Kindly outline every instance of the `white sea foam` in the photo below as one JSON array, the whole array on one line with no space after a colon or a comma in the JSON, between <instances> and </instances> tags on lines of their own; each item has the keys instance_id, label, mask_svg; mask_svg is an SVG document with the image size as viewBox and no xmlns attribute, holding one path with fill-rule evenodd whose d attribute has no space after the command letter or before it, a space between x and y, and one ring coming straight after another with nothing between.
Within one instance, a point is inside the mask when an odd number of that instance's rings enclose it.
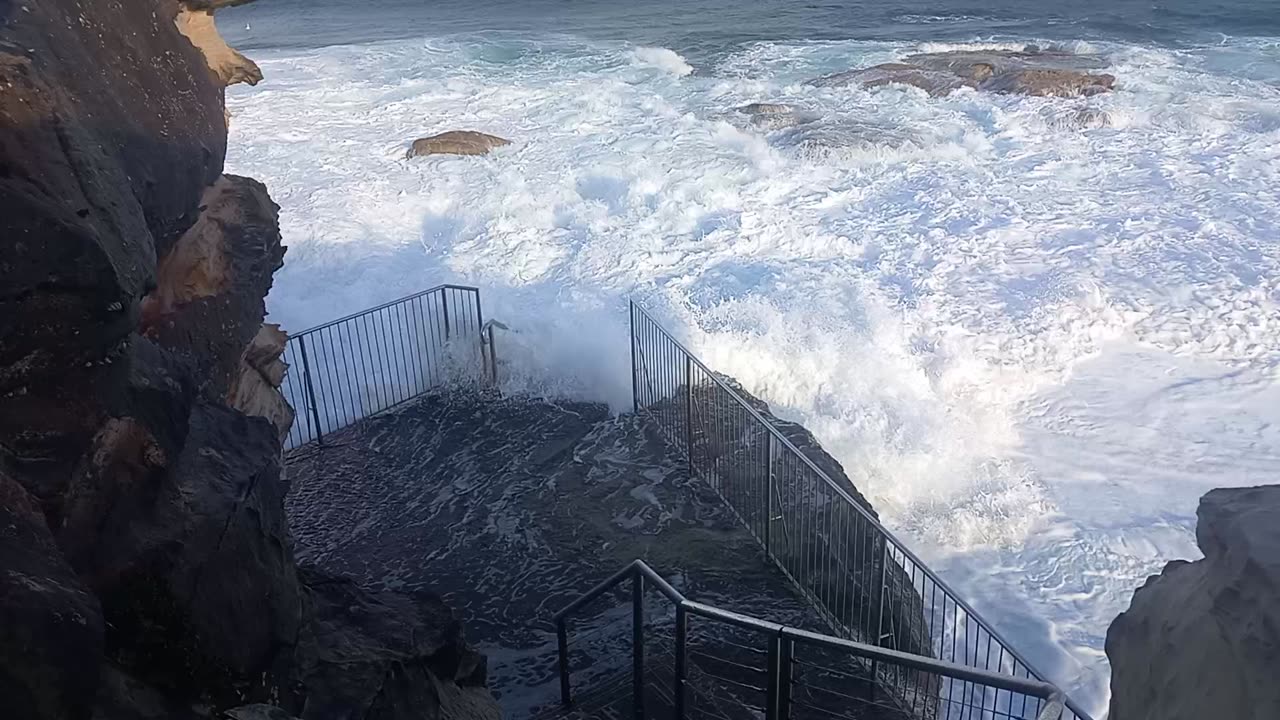
<instances>
[{"instance_id":1,"label":"white sea foam","mask_svg":"<svg viewBox=\"0 0 1280 720\"><path fill-rule=\"evenodd\" d=\"M679 54L667 48L655 47L639 47L632 52L637 63L655 67L680 77L689 75L693 73L693 67Z\"/></svg>"},{"instance_id":2,"label":"white sea foam","mask_svg":"<svg viewBox=\"0 0 1280 720\"><path fill-rule=\"evenodd\" d=\"M1146 430L1076 405L1040 413L1045 399L1076 391L1082 360L1127 368L1154 384L1108 380L1106 395L1121 407L1162 407L1157 421L1185 411L1173 386L1189 371L1150 369L1169 357L1250 373L1254 396L1271 391L1280 361L1280 74L1269 44L1252 41L1181 51L1110 45L1094 48L1113 60L1119 92L1084 101L963 93L937 99L911 88L812 88L800 80L953 44L761 43L695 73L674 51L554 37L449 37L362 46L258 53L267 82L231 91L232 135L228 169L263 179L279 204L288 255L268 301L273 320L299 328L451 279L482 286L486 313L514 328L500 342L509 385L628 406L626 299L641 297L712 366L727 372L816 433L895 528L913 541L1044 666L1100 710L1106 703L1105 624L1133 588L1172 554L1190 554L1194 499L1204 483L1186 482L1173 496L1160 493L1161 457L1184 458ZM1280 439L1259 429L1243 444L1236 435L1268 410L1225 391L1196 399L1203 422L1167 441L1233 448L1213 455L1216 484L1251 482L1277 456ZM446 129L478 129L516 142L493 157L399 159L411 139ZM726 111L756 101L785 102L821 116L803 131L755 129ZM1097 484L1079 482L1062 452L1099 433ZM1109 114L1112 126L1071 131L1048 123L1055 113L1086 106ZM1117 342L1145 346L1149 364L1107 364ZM1148 448L1152 470L1139 473L1130 446ZM1103 520L1089 500L1102 490L1114 498Z\"/></svg>"}]
</instances>

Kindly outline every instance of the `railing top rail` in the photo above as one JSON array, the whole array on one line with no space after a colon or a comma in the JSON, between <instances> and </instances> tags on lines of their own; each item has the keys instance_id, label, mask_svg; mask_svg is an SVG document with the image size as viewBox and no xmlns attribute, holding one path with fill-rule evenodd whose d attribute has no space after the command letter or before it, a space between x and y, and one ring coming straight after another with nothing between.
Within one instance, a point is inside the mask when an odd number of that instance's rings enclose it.
<instances>
[{"instance_id":1,"label":"railing top rail","mask_svg":"<svg viewBox=\"0 0 1280 720\"><path fill-rule=\"evenodd\" d=\"M902 666L1026 695L1047 699L1061 692L1057 687L1047 682L1025 679L942 660L936 659L803 630L786 627L781 630L783 637L804 643L848 651L858 656Z\"/></svg>"},{"instance_id":2,"label":"railing top rail","mask_svg":"<svg viewBox=\"0 0 1280 720\"><path fill-rule=\"evenodd\" d=\"M450 284L445 283L393 300L371 308L364 309L348 315L314 326L302 331L290 334L290 339L306 336L320 330L366 315L442 290L449 289L479 293L479 289L475 287Z\"/></svg>"},{"instance_id":3,"label":"railing top rail","mask_svg":"<svg viewBox=\"0 0 1280 720\"><path fill-rule=\"evenodd\" d=\"M647 581L651 583L665 596L670 600L676 604L687 602L685 596L668 583L666 579L662 577L641 560L637 559L633 564L634 568L645 577Z\"/></svg>"},{"instance_id":4,"label":"railing top rail","mask_svg":"<svg viewBox=\"0 0 1280 720\"><path fill-rule=\"evenodd\" d=\"M686 600L685 596L677 590L645 563L637 559L595 586L553 615L553 619L558 622L602 595L631 577L636 573L640 573L664 595L673 602L679 604Z\"/></svg>"},{"instance_id":5,"label":"railing top rail","mask_svg":"<svg viewBox=\"0 0 1280 720\"><path fill-rule=\"evenodd\" d=\"M688 612L743 628L777 634L786 630L785 626L772 622L692 601L684 600L681 604Z\"/></svg>"},{"instance_id":6,"label":"railing top rail","mask_svg":"<svg viewBox=\"0 0 1280 720\"><path fill-rule=\"evenodd\" d=\"M633 299L629 305L651 322L658 331L706 374L718 387L726 392L764 426L767 431L786 448L793 452L810 469L879 531L926 575L949 595L953 601L978 623L995 639L1002 644L1011 657L1024 666L1032 674L1043 677L1041 673L1019 653L962 598L894 535L801 451L795 445L738 393L672 335L639 303ZM1089 714L1079 709L1073 701L1068 698L1065 705L1083 720L1093 720Z\"/></svg>"}]
</instances>

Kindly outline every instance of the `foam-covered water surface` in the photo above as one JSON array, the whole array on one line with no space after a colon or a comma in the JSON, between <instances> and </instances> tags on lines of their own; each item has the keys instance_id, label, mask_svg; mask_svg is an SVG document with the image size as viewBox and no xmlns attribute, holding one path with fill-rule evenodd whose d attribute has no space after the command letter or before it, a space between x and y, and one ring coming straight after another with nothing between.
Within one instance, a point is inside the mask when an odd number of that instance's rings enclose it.
<instances>
[{"instance_id":1,"label":"foam-covered water surface","mask_svg":"<svg viewBox=\"0 0 1280 720\"><path fill-rule=\"evenodd\" d=\"M815 432L895 529L943 567L1013 640L1093 709L1105 708L1107 670L1101 649L1107 623L1142 579L1172 557L1192 554L1193 510L1202 482L1163 495L1158 472L1129 477L1126 462L1099 462L1100 484L1118 494L1107 532L1098 529L1093 487L1065 479L1076 433L1043 433L1044 419L1070 415L1043 404L1069 388L1078 364L1120 346L1145 348L1148 359L1118 366L1143 382L1113 381L1110 393L1157 392L1179 378L1153 357L1250 375L1253 390L1198 398L1195 436L1207 454L1237 428L1274 411L1247 398L1275 390L1280 348L1280 40L1256 37L1163 47L1110 40L1070 41L1029 37L959 41L751 40L696 57L646 43L546 31L441 34L349 45L257 49L253 54L268 79L257 88L233 88L229 170L261 178L278 201L288 254L268 301L272 319L296 329L448 280L482 286L486 314L513 328L500 339L508 385L629 407L626 299L642 298L704 359ZM1085 99L1036 98L962 90L941 98L901 86L824 88L803 85L805 79L923 52L992 44L1013 48L1032 43L1102 56L1117 79L1115 93ZM487 157L402 159L412 139L448 129L480 129L515 141ZM1258 483L1280 455L1276 434L1261 432L1229 453L1214 453L1216 484ZM1140 443L1179 442L1106 415L1095 451L1114 458ZM734 108L752 102L786 103L802 114L798 123L757 123ZM1088 581L1104 603L1059 594Z\"/></svg>"}]
</instances>

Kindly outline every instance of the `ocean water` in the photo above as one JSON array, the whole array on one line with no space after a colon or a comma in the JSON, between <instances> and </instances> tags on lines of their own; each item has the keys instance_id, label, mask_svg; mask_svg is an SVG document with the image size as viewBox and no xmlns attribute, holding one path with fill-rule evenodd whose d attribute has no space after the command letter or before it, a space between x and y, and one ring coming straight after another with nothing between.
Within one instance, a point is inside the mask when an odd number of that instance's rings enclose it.
<instances>
[{"instance_id":1,"label":"ocean water","mask_svg":"<svg viewBox=\"0 0 1280 720\"><path fill-rule=\"evenodd\" d=\"M224 35L263 66L265 83L228 91L232 120L228 169L266 181L279 205L288 254L268 301L271 318L295 330L444 281L480 285L487 314L512 328L500 338L507 387L629 405L626 301L642 299L702 357L813 430L900 534L1047 674L1100 716L1109 700L1104 634L1135 588L1172 558L1195 558L1194 508L1209 487L1274 482L1280 475L1280 11L1273 0L1226 2L643 2L344 2L271 0L220 13ZM1103 54L1117 80L1115 92L1086 100L1002 96L965 90L940 99L909 88L814 88L804 79L930 50L1029 45ZM515 141L489 157L402 159L412 139L448 129L480 129ZM732 108L758 101L791 103L818 119L801 128L758 127ZM1078 130L1061 121L1082 108L1106 112L1111 125Z\"/></svg>"}]
</instances>

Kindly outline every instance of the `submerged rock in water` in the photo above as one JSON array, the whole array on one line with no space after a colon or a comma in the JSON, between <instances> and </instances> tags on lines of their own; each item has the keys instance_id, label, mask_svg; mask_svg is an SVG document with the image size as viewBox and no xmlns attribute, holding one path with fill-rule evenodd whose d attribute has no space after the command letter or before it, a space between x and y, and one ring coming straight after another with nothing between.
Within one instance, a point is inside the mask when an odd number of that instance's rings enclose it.
<instances>
[{"instance_id":1,"label":"submerged rock in water","mask_svg":"<svg viewBox=\"0 0 1280 720\"><path fill-rule=\"evenodd\" d=\"M789 114L795 112L795 108L791 105L779 103L751 103L736 108L737 111L748 115L768 115Z\"/></svg>"},{"instance_id":2,"label":"submerged rock in water","mask_svg":"<svg viewBox=\"0 0 1280 720\"><path fill-rule=\"evenodd\" d=\"M771 131L807 124L818 120L820 116L816 113L797 108L789 104L775 103L752 103L735 108L737 112L748 117L751 125L755 128Z\"/></svg>"},{"instance_id":3,"label":"submerged rock in water","mask_svg":"<svg viewBox=\"0 0 1280 720\"><path fill-rule=\"evenodd\" d=\"M1280 683L1276 683L1280 659L1280 485L1247 488L1221 488L1208 492L1198 507L1197 542L1206 557L1196 562L1173 561L1136 591L1130 607L1111 624L1106 637L1106 651L1112 667L1110 718L1114 720L1196 720L1207 718L1262 720L1280 717Z\"/></svg>"},{"instance_id":4,"label":"submerged rock in water","mask_svg":"<svg viewBox=\"0 0 1280 720\"><path fill-rule=\"evenodd\" d=\"M449 131L428 137L415 140L406 155L406 159L421 156L437 154L472 155L481 155L489 153L492 149L511 144L510 140L476 131Z\"/></svg>"},{"instance_id":5,"label":"submerged rock in water","mask_svg":"<svg viewBox=\"0 0 1280 720\"><path fill-rule=\"evenodd\" d=\"M944 95L965 85L960 79L952 74L930 70L919 66L902 63L886 63L866 68L842 72L808 81L807 84L820 87L840 87L857 84L866 87L876 87L889 84L901 84L921 88L933 96Z\"/></svg>"},{"instance_id":6,"label":"submerged rock in water","mask_svg":"<svg viewBox=\"0 0 1280 720\"><path fill-rule=\"evenodd\" d=\"M1061 130L1082 130L1106 128L1113 125L1112 117L1107 111L1095 108L1083 108L1054 114L1046 116L1046 123L1051 127Z\"/></svg>"},{"instance_id":7,"label":"submerged rock in water","mask_svg":"<svg viewBox=\"0 0 1280 720\"><path fill-rule=\"evenodd\" d=\"M921 146L920 138L903 129L867 122L842 120L838 121L828 120L784 129L770 137L771 141L779 146L796 148L808 154L823 155L850 149L893 149Z\"/></svg>"},{"instance_id":8,"label":"submerged rock in water","mask_svg":"<svg viewBox=\"0 0 1280 720\"><path fill-rule=\"evenodd\" d=\"M1006 94L1019 94L1033 96L1075 97L1080 96L1090 96L1110 91L1116 78L1109 74L1092 74L1074 70L1060 69L1023 69L996 75L980 85L980 89Z\"/></svg>"},{"instance_id":9,"label":"submerged rock in water","mask_svg":"<svg viewBox=\"0 0 1280 720\"><path fill-rule=\"evenodd\" d=\"M822 87L837 87L855 84L865 87L900 84L918 87L935 96L944 95L963 87L1000 93L1069 97L1095 94L1110 90L1115 80L1114 76L1088 72L1106 66L1105 60L1099 56L1030 48L1019 51L954 51L911 55L900 61L847 71L810 80L807 84Z\"/></svg>"}]
</instances>

